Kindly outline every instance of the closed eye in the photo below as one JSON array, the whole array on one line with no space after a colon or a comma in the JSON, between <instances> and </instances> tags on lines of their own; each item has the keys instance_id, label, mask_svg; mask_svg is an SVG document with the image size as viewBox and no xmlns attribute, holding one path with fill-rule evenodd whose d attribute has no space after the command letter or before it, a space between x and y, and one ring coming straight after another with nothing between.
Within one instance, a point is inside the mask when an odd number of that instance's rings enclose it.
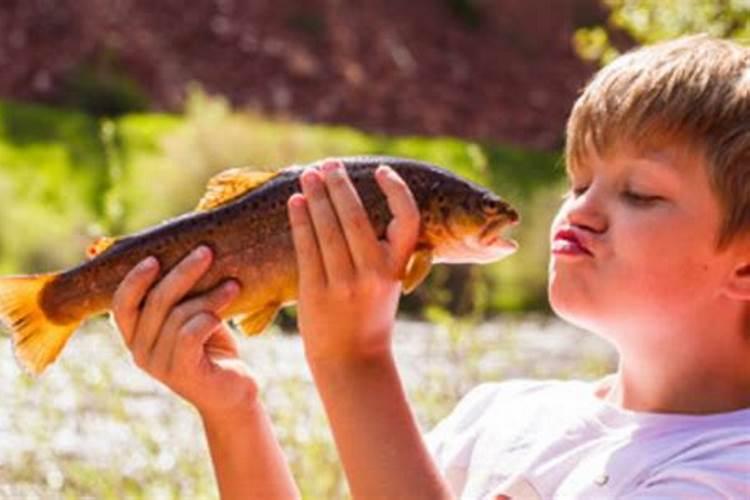
<instances>
[{"instance_id":1,"label":"closed eye","mask_svg":"<svg viewBox=\"0 0 750 500\"><path fill-rule=\"evenodd\" d=\"M629 191L623 193L624 198L631 203L638 205L647 205L655 203L664 199L659 196L655 196L645 195Z\"/></svg>"}]
</instances>

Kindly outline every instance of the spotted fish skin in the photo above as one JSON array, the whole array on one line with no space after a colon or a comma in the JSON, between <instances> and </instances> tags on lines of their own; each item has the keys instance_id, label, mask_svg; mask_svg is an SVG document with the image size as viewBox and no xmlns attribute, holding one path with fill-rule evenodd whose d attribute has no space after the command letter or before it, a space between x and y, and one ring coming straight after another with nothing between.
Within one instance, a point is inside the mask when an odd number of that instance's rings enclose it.
<instances>
[{"instance_id":1,"label":"spotted fish skin","mask_svg":"<svg viewBox=\"0 0 750 500\"><path fill-rule=\"evenodd\" d=\"M267 180L249 190L210 209L191 212L135 234L120 238L92 259L64 272L43 275L0 278L0 316L11 328L14 338L17 358L30 372L37 373L54 360L73 331L88 317L110 309L114 293L124 277L136 264L148 256L154 256L160 261L160 272L162 277L196 246L205 245L213 249L213 265L191 291L191 295L199 294L230 278L241 283L241 294L224 313L225 317L241 315L250 316L264 310L268 313L255 316L258 329L271 321L277 309L296 301L298 272L286 204L291 195L301 191L299 179L305 168L320 168L322 161L309 165L290 167L269 175ZM461 237L464 227L475 232L488 224L488 208L497 221L507 224L514 223L519 217L512 207L488 190L437 166L406 158L364 156L335 159L342 162L365 207L377 236L382 239L392 217L385 197L374 179L374 171L383 163L394 169L408 185L420 210L421 224L417 247L432 257L444 243ZM21 288L32 289L32 282L36 284L35 296L22 300ZM54 330L56 342L51 342L52 334Z\"/></svg>"}]
</instances>

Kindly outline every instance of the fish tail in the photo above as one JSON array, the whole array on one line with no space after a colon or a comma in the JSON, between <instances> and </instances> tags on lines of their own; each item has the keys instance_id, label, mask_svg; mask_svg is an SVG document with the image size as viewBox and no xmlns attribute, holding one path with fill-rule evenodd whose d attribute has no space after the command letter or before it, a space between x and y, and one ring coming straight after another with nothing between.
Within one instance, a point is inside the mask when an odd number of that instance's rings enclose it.
<instances>
[{"instance_id":1,"label":"fish tail","mask_svg":"<svg viewBox=\"0 0 750 500\"><path fill-rule=\"evenodd\" d=\"M11 332L16 360L28 372L34 375L40 375L48 365L54 362L68 340L83 319L71 323L59 324L51 320L40 304L41 294L47 284L54 280L59 274L51 273L26 276L15 276L0 278L0 322L4 322Z\"/></svg>"}]
</instances>

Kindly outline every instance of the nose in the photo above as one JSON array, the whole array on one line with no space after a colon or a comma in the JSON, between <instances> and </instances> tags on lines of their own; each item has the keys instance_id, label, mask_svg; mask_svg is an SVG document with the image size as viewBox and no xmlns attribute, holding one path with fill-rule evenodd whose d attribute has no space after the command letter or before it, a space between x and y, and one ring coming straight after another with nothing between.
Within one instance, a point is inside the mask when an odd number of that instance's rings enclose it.
<instances>
[{"instance_id":1,"label":"nose","mask_svg":"<svg viewBox=\"0 0 750 500\"><path fill-rule=\"evenodd\" d=\"M595 186L591 186L582 193L576 195L571 193L569 198L563 205L561 209L566 220L572 225L599 233L605 232L608 227L608 219L605 208L603 199Z\"/></svg>"}]
</instances>

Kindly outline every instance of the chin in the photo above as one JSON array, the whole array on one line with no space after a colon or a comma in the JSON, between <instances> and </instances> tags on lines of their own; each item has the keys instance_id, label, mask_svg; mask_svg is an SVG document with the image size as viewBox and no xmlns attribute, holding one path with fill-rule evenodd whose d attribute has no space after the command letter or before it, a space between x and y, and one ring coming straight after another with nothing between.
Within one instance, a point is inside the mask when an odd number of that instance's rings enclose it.
<instances>
[{"instance_id":1,"label":"chin","mask_svg":"<svg viewBox=\"0 0 750 500\"><path fill-rule=\"evenodd\" d=\"M598 331L601 327L600 323L597 319L599 315L600 308L592 299L589 295L579 288L565 287L551 279L548 289L548 296L550 307L557 316L569 323L577 327L594 332Z\"/></svg>"}]
</instances>

